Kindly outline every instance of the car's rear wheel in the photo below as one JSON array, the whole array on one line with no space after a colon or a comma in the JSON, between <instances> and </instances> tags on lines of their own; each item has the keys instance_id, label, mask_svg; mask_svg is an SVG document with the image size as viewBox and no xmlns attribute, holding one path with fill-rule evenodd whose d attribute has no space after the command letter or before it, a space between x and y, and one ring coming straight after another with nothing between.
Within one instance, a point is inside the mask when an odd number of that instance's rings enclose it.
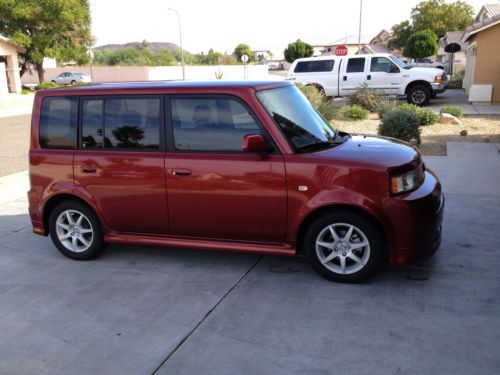
<instances>
[{"instance_id":1,"label":"car's rear wheel","mask_svg":"<svg viewBox=\"0 0 500 375\"><path fill-rule=\"evenodd\" d=\"M407 99L408 103L413 104L419 106L423 106L429 103L431 96L431 89L424 85L414 85L408 89L407 95Z\"/></svg>"},{"instance_id":2,"label":"car's rear wheel","mask_svg":"<svg viewBox=\"0 0 500 375\"><path fill-rule=\"evenodd\" d=\"M364 281L374 273L378 267L382 258L383 246L381 235L373 222L362 216L348 211L344 212L339 212L324 215L311 224L305 238L304 243L308 260L312 267L321 275L329 280L354 283Z\"/></svg>"},{"instance_id":3,"label":"car's rear wheel","mask_svg":"<svg viewBox=\"0 0 500 375\"><path fill-rule=\"evenodd\" d=\"M71 200L60 203L53 209L50 215L49 222L51 239L60 252L70 258L78 260L87 260L92 259L99 255L105 248L101 225L99 220L95 213L86 205L80 202Z\"/></svg>"},{"instance_id":4,"label":"car's rear wheel","mask_svg":"<svg viewBox=\"0 0 500 375\"><path fill-rule=\"evenodd\" d=\"M74 80L73 80L71 81L71 85L73 85L77 82Z\"/></svg>"},{"instance_id":5,"label":"car's rear wheel","mask_svg":"<svg viewBox=\"0 0 500 375\"><path fill-rule=\"evenodd\" d=\"M56 81L54 80L50 81L55 84L56 84Z\"/></svg>"}]
</instances>

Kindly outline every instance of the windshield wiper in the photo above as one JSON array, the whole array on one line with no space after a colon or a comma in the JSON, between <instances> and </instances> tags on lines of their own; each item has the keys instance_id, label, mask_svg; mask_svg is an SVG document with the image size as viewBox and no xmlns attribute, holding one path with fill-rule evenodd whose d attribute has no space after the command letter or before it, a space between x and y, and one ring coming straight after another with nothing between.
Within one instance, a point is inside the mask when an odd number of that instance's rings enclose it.
<instances>
[{"instance_id":1,"label":"windshield wiper","mask_svg":"<svg viewBox=\"0 0 500 375\"><path fill-rule=\"evenodd\" d=\"M297 148L297 151L301 152L305 151L309 151L317 149L329 148L335 146L339 144L339 142L329 141L321 141L313 143Z\"/></svg>"}]
</instances>

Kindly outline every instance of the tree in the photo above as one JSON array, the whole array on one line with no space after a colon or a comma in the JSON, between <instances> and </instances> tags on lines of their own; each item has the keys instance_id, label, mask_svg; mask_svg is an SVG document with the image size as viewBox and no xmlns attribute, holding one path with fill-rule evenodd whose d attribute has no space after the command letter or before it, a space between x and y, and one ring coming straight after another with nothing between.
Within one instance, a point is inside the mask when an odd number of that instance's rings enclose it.
<instances>
[{"instance_id":1,"label":"tree","mask_svg":"<svg viewBox=\"0 0 500 375\"><path fill-rule=\"evenodd\" d=\"M36 68L40 82L44 82L44 74L42 62L44 57L50 57L65 61L74 61L80 64L89 62L88 49L93 43L93 38L91 32L91 20L88 0L25 0L21 1L9 0L0 0L0 33L8 37L20 50L21 72L22 76L33 64Z\"/></svg>"},{"instance_id":2,"label":"tree","mask_svg":"<svg viewBox=\"0 0 500 375\"><path fill-rule=\"evenodd\" d=\"M298 39L296 42L288 44L288 47L284 51L285 60L290 63L293 63L296 59L304 57L310 57L313 55L314 51L312 46Z\"/></svg>"},{"instance_id":3,"label":"tree","mask_svg":"<svg viewBox=\"0 0 500 375\"><path fill-rule=\"evenodd\" d=\"M437 37L433 31L429 30L422 30L411 35L408 39L403 51L403 53L406 57L415 58L417 59L426 57L431 56L436 54L438 50Z\"/></svg>"},{"instance_id":4,"label":"tree","mask_svg":"<svg viewBox=\"0 0 500 375\"><path fill-rule=\"evenodd\" d=\"M406 42L410 36L413 32L412 27L409 21L405 20L395 25L391 29L392 33L392 37L388 43L388 48L392 50L397 49L401 49L405 46Z\"/></svg>"},{"instance_id":5,"label":"tree","mask_svg":"<svg viewBox=\"0 0 500 375\"><path fill-rule=\"evenodd\" d=\"M433 31L439 38L443 37L447 31L455 31L464 29L471 24L473 20L474 10L472 6L463 1L456 1L452 3L447 3L443 0L430 0L426 1L422 1L412 10L411 14L412 24L414 31L429 30Z\"/></svg>"},{"instance_id":6,"label":"tree","mask_svg":"<svg viewBox=\"0 0 500 375\"><path fill-rule=\"evenodd\" d=\"M253 60L253 53L249 45L243 43L239 43L236 47L233 53L233 54L238 61L242 61L241 60L242 55L246 54L248 56L249 60L249 61Z\"/></svg>"}]
</instances>

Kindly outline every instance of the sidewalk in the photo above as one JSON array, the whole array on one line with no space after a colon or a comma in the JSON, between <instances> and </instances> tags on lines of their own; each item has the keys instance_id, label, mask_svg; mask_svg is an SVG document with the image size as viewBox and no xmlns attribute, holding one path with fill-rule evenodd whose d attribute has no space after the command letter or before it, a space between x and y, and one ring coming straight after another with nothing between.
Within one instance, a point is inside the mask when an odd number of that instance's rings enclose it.
<instances>
[{"instance_id":1,"label":"sidewalk","mask_svg":"<svg viewBox=\"0 0 500 375\"><path fill-rule=\"evenodd\" d=\"M33 105L34 98L34 94L25 94L27 95L19 94L10 94L10 99L9 103L0 104L0 118L10 117L28 114L31 114Z\"/></svg>"},{"instance_id":2,"label":"sidewalk","mask_svg":"<svg viewBox=\"0 0 500 375\"><path fill-rule=\"evenodd\" d=\"M496 104L486 105L488 104L472 104L467 101L465 90L461 89L450 89L439 95L430 101L429 107L438 113L441 107L449 105L454 105L462 107L465 116L500 116L500 105Z\"/></svg>"}]
</instances>

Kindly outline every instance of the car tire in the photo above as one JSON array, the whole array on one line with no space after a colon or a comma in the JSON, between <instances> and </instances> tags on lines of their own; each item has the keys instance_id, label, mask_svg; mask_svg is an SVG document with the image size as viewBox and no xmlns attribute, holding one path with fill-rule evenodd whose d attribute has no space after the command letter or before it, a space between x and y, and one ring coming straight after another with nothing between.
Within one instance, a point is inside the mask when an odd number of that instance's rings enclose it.
<instances>
[{"instance_id":1,"label":"car tire","mask_svg":"<svg viewBox=\"0 0 500 375\"><path fill-rule=\"evenodd\" d=\"M74 80L73 80L71 81L71 85L73 85L77 82Z\"/></svg>"},{"instance_id":2,"label":"car tire","mask_svg":"<svg viewBox=\"0 0 500 375\"><path fill-rule=\"evenodd\" d=\"M54 244L63 255L76 260L89 260L95 258L105 249L106 245L104 242L101 224L99 219L92 209L80 202L73 200L69 200L57 204L51 212L49 219L49 229L51 238Z\"/></svg>"},{"instance_id":3,"label":"car tire","mask_svg":"<svg viewBox=\"0 0 500 375\"><path fill-rule=\"evenodd\" d=\"M383 242L377 226L370 220L358 214L347 211L340 211L326 214L320 217L310 225L304 239L305 252L310 265L322 276L332 281L348 283L357 283L365 281L374 274L381 262L383 251Z\"/></svg>"},{"instance_id":4,"label":"car tire","mask_svg":"<svg viewBox=\"0 0 500 375\"><path fill-rule=\"evenodd\" d=\"M55 80L50 81L55 84L57 84Z\"/></svg>"},{"instance_id":5,"label":"car tire","mask_svg":"<svg viewBox=\"0 0 500 375\"><path fill-rule=\"evenodd\" d=\"M428 104L431 98L431 89L424 85L414 85L409 88L407 92L407 99L408 103L413 104L419 106L423 106Z\"/></svg>"}]
</instances>

